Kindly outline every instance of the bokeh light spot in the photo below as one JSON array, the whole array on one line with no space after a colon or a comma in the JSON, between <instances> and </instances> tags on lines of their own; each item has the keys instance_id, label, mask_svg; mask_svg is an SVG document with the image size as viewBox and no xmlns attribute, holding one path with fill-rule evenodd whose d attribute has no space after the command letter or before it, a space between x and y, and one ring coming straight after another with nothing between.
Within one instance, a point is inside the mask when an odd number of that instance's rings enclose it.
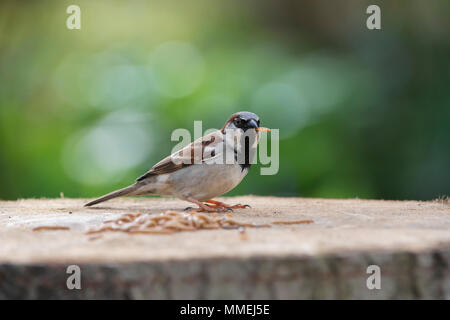
<instances>
[{"instance_id":1,"label":"bokeh light spot","mask_svg":"<svg viewBox=\"0 0 450 320\"><path fill-rule=\"evenodd\" d=\"M203 57L197 49L192 45L188 43L178 42L168 42L162 44L156 48L150 56L149 65L155 74L156 80L156 87L159 92L164 95L173 98L178 98L186 96L194 92L199 86L203 80L205 65Z\"/></svg>"},{"instance_id":2,"label":"bokeh light spot","mask_svg":"<svg viewBox=\"0 0 450 320\"><path fill-rule=\"evenodd\" d=\"M67 141L63 150L62 157L63 164L66 172L72 179L85 184L96 185L113 182L120 178L125 171L131 169L140 164L146 159L152 149L152 143L149 132L147 128L148 122L148 115L132 111L120 111L108 115L91 128L82 130L78 132Z\"/></svg>"},{"instance_id":3,"label":"bokeh light spot","mask_svg":"<svg viewBox=\"0 0 450 320\"><path fill-rule=\"evenodd\" d=\"M288 84L279 82L274 82L265 85L258 89L253 98L251 110L258 114L261 119L261 123L265 126L269 126L272 128L280 129L280 138L286 138L293 135L308 122L308 117L307 102L296 88Z\"/></svg>"}]
</instances>

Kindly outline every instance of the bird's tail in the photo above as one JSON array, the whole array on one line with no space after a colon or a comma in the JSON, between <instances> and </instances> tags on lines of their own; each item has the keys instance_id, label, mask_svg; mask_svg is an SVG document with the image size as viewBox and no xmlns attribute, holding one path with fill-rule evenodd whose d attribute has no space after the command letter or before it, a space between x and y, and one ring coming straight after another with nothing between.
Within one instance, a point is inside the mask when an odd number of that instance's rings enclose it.
<instances>
[{"instance_id":1,"label":"bird's tail","mask_svg":"<svg viewBox=\"0 0 450 320\"><path fill-rule=\"evenodd\" d=\"M140 187L136 184L134 184L129 186L112 192L105 195L86 204L83 206L91 206L111 199L114 198L127 195L134 195L137 190Z\"/></svg>"}]
</instances>

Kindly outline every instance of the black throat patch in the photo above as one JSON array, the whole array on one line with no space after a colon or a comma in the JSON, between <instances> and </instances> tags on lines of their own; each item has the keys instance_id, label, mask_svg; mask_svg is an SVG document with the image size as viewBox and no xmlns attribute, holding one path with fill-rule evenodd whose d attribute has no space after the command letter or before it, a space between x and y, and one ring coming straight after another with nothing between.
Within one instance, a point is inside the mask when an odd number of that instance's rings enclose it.
<instances>
[{"instance_id":1,"label":"black throat patch","mask_svg":"<svg viewBox=\"0 0 450 320\"><path fill-rule=\"evenodd\" d=\"M245 160L243 164L239 164L241 168L241 172L245 170L246 168L247 170L251 167L250 148L250 143L248 135L240 146L244 145L244 149L243 151L245 156L244 160ZM234 158L235 162L238 162L238 151L235 147L234 149Z\"/></svg>"}]
</instances>

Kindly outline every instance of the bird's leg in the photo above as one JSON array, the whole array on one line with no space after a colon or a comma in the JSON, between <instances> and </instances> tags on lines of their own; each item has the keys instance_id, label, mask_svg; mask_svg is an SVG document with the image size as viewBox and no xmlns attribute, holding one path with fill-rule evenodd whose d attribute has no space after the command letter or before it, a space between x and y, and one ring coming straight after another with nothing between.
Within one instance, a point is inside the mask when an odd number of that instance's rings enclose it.
<instances>
[{"instance_id":1,"label":"bird's leg","mask_svg":"<svg viewBox=\"0 0 450 320\"><path fill-rule=\"evenodd\" d=\"M220 206L212 206L206 205L203 203L191 197L189 197L185 199L188 201L196 204L200 207L197 209L193 209L194 211L203 212L203 211L210 212L223 212L228 210Z\"/></svg>"},{"instance_id":2,"label":"bird's leg","mask_svg":"<svg viewBox=\"0 0 450 320\"><path fill-rule=\"evenodd\" d=\"M212 204L215 206L214 207L218 207L228 209L232 209L245 208L250 207L249 205L245 204L246 205L239 204L233 205L229 205L225 203L218 201L212 200L208 200L204 202ZM209 207L213 207L214 206L210 206L208 205Z\"/></svg>"}]
</instances>

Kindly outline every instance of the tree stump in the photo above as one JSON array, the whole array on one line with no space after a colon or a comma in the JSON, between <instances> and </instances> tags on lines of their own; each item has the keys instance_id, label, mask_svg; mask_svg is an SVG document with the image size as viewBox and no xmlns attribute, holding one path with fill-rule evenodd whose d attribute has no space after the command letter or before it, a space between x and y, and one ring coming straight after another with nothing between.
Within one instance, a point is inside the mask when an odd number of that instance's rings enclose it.
<instances>
[{"instance_id":1,"label":"tree stump","mask_svg":"<svg viewBox=\"0 0 450 320\"><path fill-rule=\"evenodd\" d=\"M224 202L250 204L251 208L233 210L233 220L258 224L305 219L313 220L312 224L273 225L269 228L246 228L246 238L237 230L203 230L170 234L130 234L119 232L107 232L96 238L84 233L90 228L101 225L103 221L116 218L125 213L159 214L169 210L181 211L190 204L176 199L164 198L124 198L112 200L91 208L84 208L85 199L36 199L0 202L0 299L49 299L121 298L138 299L450 299L450 205L445 201L396 201L287 198L246 196L220 199ZM66 280L72 275L66 271L69 265L78 265L81 271L81 289L68 289ZM381 289L367 287L372 273L367 270L372 264L379 267ZM36 226L66 226L70 230L50 230L32 231Z\"/></svg>"}]
</instances>

